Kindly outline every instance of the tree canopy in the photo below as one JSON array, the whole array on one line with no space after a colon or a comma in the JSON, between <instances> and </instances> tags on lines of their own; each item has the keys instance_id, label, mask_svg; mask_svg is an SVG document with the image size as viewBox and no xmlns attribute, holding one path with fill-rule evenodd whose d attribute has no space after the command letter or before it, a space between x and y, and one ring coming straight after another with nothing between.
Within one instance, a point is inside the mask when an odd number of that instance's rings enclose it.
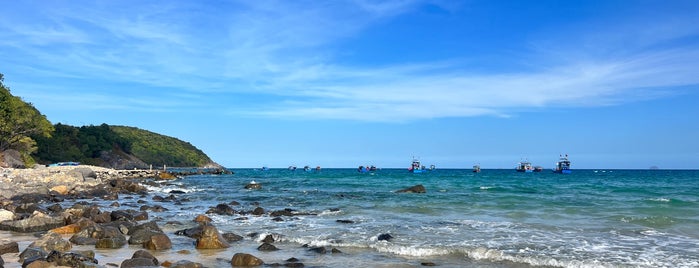
<instances>
[{"instance_id":1,"label":"tree canopy","mask_svg":"<svg viewBox=\"0 0 699 268\"><path fill-rule=\"evenodd\" d=\"M4 85L4 76L0 72L0 152L10 149L14 149L20 152L26 159L30 159L29 155L36 150L36 143L32 136L49 137L54 130L53 126L44 115L39 112L32 104L24 101L21 98L11 95L9 87Z\"/></svg>"}]
</instances>

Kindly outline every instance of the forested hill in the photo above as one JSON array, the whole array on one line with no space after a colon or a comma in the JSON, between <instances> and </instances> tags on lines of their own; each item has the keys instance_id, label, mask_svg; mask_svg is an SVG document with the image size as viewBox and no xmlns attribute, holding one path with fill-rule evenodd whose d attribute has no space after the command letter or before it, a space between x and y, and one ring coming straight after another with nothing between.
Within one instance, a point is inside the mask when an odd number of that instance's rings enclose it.
<instances>
[{"instance_id":1,"label":"forested hill","mask_svg":"<svg viewBox=\"0 0 699 268\"><path fill-rule=\"evenodd\" d=\"M175 138L132 127L107 125L75 127L56 123L54 132L50 138L42 137L36 137L37 147L35 158L39 163L46 164L58 162L74 161L86 164L102 166L120 169L143 168L164 166L191 167L218 166L207 155L191 144Z\"/></svg>"},{"instance_id":2,"label":"forested hill","mask_svg":"<svg viewBox=\"0 0 699 268\"><path fill-rule=\"evenodd\" d=\"M106 125L77 127L61 124L52 125L43 114L31 104L11 94L9 87L4 84L4 76L0 72L0 167L16 167L31 166L36 163L45 164L60 162L76 162L119 169L125 169L169 166L184 167L220 167L205 154L190 143L171 137L132 127Z\"/></svg>"}]
</instances>

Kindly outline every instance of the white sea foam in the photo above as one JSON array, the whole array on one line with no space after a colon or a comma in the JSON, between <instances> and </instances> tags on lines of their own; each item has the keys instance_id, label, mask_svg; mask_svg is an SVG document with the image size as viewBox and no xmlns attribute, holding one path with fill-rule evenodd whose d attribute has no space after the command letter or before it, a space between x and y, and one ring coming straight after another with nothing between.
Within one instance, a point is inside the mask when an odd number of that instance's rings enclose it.
<instances>
[{"instance_id":1,"label":"white sea foam","mask_svg":"<svg viewBox=\"0 0 699 268\"><path fill-rule=\"evenodd\" d=\"M194 187L189 188L185 188L180 185L172 185L160 186L142 185L145 186L148 191L156 193L160 193L169 194L170 192L171 191L176 190L181 191L187 193L196 192L201 190Z\"/></svg>"},{"instance_id":2,"label":"white sea foam","mask_svg":"<svg viewBox=\"0 0 699 268\"><path fill-rule=\"evenodd\" d=\"M650 200L648 201L664 202L670 202L671 200L667 198L651 198L647 200Z\"/></svg>"},{"instance_id":3,"label":"white sea foam","mask_svg":"<svg viewBox=\"0 0 699 268\"><path fill-rule=\"evenodd\" d=\"M446 255L452 253L447 249L435 248L412 246L397 245L389 242L381 241L379 243L371 244L370 247L380 252L385 253L389 253L406 256L417 257L424 257L439 256Z\"/></svg>"},{"instance_id":4,"label":"white sea foam","mask_svg":"<svg viewBox=\"0 0 699 268\"><path fill-rule=\"evenodd\" d=\"M492 186L480 186L479 189L482 190L488 190L496 187Z\"/></svg>"}]
</instances>

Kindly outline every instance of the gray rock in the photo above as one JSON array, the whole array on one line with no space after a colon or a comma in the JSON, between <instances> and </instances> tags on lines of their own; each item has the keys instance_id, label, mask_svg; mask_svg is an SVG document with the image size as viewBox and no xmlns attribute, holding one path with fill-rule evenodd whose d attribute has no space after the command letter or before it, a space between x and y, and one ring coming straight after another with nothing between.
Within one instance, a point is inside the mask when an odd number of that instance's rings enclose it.
<instances>
[{"instance_id":1,"label":"gray rock","mask_svg":"<svg viewBox=\"0 0 699 268\"><path fill-rule=\"evenodd\" d=\"M272 244L264 242L266 243L261 244L257 249L261 251L273 251L280 250Z\"/></svg>"},{"instance_id":2,"label":"gray rock","mask_svg":"<svg viewBox=\"0 0 699 268\"><path fill-rule=\"evenodd\" d=\"M131 258L133 259L128 259L123 261L120 266L120 268L126 268L145 267L159 267L158 264L154 263L152 259L146 258Z\"/></svg>"},{"instance_id":3,"label":"gray rock","mask_svg":"<svg viewBox=\"0 0 699 268\"><path fill-rule=\"evenodd\" d=\"M82 255L74 252L63 253L56 251L51 251L46 258L49 263L53 263L59 266L82 267L83 263L88 263L97 264L98 262L97 260L91 257Z\"/></svg>"},{"instance_id":4,"label":"gray rock","mask_svg":"<svg viewBox=\"0 0 699 268\"><path fill-rule=\"evenodd\" d=\"M33 248L41 248L43 251L48 252L54 251L65 252L69 251L72 247L72 244L70 242L63 239L60 234L55 233L51 232L48 232L39 239L30 244L28 247Z\"/></svg>"},{"instance_id":5,"label":"gray rock","mask_svg":"<svg viewBox=\"0 0 699 268\"><path fill-rule=\"evenodd\" d=\"M243 237L239 235L232 233L223 233L222 235L226 241L230 243L231 242L235 242L243 240Z\"/></svg>"},{"instance_id":6,"label":"gray rock","mask_svg":"<svg viewBox=\"0 0 699 268\"><path fill-rule=\"evenodd\" d=\"M41 248L33 247L27 247L19 256L19 262L23 263L27 260L35 259L40 258L44 258L48 253L42 249Z\"/></svg>"},{"instance_id":7,"label":"gray rock","mask_svg":"<svg viewBox=\"0 0 699 268\"><path fill-rule=\"evenodd\" d=\"M61 227L65 225L65 220L61 217L53 217L40 212L36 212L28 218L20 220L0 222L0 230L20 232L24 233L35 232L47 231L56 228Z\"/></svg>"},{"instance_id":8,"label":"gray rock","mask_svg":"<svg viewBox=\"0 0 699 268\"><path fill-rule=\"evenodd\" d=\"M133 259L140 258L144 258L151 259L154 264L159 265L159 262L149 251L145 250L137 250L132 256L131 258Z\"/></svg>"}]
</instances>

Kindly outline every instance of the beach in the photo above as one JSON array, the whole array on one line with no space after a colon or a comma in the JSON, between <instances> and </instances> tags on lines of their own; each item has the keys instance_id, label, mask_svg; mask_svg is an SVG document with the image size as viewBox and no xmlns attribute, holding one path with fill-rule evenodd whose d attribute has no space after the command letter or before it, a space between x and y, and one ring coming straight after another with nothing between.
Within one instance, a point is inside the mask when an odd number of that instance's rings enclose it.
<instances>
[{"instance_id":1,"label":"beach","mask_svg":"<svg viewBox=\"0 0 699 268\"><path fill-rule=\"evenodd\" d=\"M40 203L40 209L59 203L64 210L82 202L96 205L102 212L133 210L136 214L147 212L147 219L133 220L135 226L154 222L170 240L171 248L148 251L161 262L191 261L206 267L229 267L234 254L246 253L257 257L267 265L325 267L524 267L690 267L699 265L699 253L694 245L699 244L698 171L632 170L575 170L573 174L563 175L550 172L518 173L513 170L484 170L480 173L456 169L441 169L414 175L403 169L381 169L371 173L359 173L354 169L325 169L321 171L236 169L235 174L217 175L196 175L168 180L138 178L132 192L120 189L117 197L77 199L65 198L57 202ZM96 249L94 245L74 245L70 251L93 251L99 267L119 266L137 251L145 249L143 244L127 244L114 249ZM220 249L197 249L198 239L181 234L203 225L193 220L202 214L211 219L208 224L226 237L239 236ZM24 232L0 231L0 240L17 242L21 253L43 232ZM4 253L5 267L21 267L18 253ZM398 193L403 189L422 184L426 193ZM62 234L63 240L69 240L74 234ZM261 248L266 242L277 250Z\"/></svg>"}]
</instances>

